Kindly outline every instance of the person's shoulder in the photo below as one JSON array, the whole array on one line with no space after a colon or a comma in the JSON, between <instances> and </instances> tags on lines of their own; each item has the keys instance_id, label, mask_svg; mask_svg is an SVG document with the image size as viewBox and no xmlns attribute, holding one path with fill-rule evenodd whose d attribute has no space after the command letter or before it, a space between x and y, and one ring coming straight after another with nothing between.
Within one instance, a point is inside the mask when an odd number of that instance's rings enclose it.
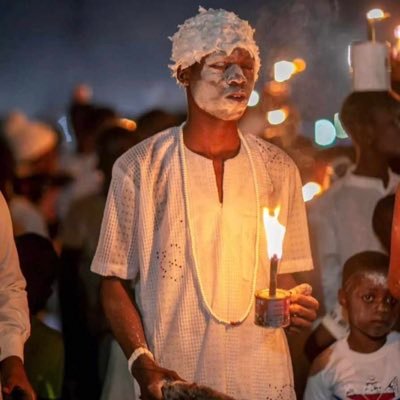
<instances>
[{"instance_id":1,"label":"person's shoulder","mask_svg":"<svg viewBox=\"0 0 400 400\"><path fill-rule=\"evenodd\" d=\"M160 154L164 154L171 146L177 143L177 136L179 127L172 127L155 134L148 138L140 142L128 150L117 159L114 165L114 170L121 170L125 173L130 170L136 168L142 164L147 160L150 160Z\"/></svg>"},{"instance_id":2,"label":"person's shoulder","mask_svg":"<svg viewBox=\"0 0 400 400\"><path fill-rule=\"evenodd\" d=\"M271 143L260 137L253 134L247 134L246 137L249 143L253 145L253 146L257 146L262 156L267 163L279 164L282 166L295 167L295 164L291 157L283 150L277 146Z\"/></svg>"},{"instance_id":3,"label":"person's shoulder","mask_svg":"<svg viewBox=\"0 0 400 400\"><path fill-rule=\"evenodd\" d=\"M309 377L314 376L322 372L327 370L332 364L338 353L341 346L342 339L334 343L320 353L314 360L312 364L309 373Z\"/></svg>"}]
</instances>

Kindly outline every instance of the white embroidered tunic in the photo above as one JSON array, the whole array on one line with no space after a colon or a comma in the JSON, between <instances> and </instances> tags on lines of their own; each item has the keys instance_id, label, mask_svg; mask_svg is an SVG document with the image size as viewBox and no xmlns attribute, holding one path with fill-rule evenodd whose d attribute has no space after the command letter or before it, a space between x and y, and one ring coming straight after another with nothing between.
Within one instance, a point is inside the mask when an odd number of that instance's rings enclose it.
<instances>
[{"instance_id":1,"label":"white embroidered tunic","mask_svg":"<svg viewBox=\"0 0 400 400\"><path fill-rule=\"evenodd\" d=\"M236 157L225 162L224 175L224 202L219 203L212 162L184 148L181 129L171 128L137 145L122 156L115 165L98 247L91 269L99 274L117 276L124 279L138 279L136 294L149 346L161 366L174 370L186 380L204 384L240 399L294 399L293 379L289 352L283 330L260 328L254 324L254 304L242 324L233 326L222 323L212 316L205 304L205 299L215 314L223 319L236 321L243 315L254 296L252 284L253 273L257 270L256 290L267 287L269 278L265 239L261 221L257 225L256 216L262 216L255 205L270 206L281 205L280 220L287 228L279 272L286 273L301 271L312 268L306 219L298 172L290 158L278 149L262 140L252 136L241 137L242 143L240 151ZM197 272L193 254L193 246L196 250ZM251 162L254 166L255 177L252 172ZM187 172L185 185L183 171ZM257 234L259 246L256 250Z\"/></svg>"}]
</instances>

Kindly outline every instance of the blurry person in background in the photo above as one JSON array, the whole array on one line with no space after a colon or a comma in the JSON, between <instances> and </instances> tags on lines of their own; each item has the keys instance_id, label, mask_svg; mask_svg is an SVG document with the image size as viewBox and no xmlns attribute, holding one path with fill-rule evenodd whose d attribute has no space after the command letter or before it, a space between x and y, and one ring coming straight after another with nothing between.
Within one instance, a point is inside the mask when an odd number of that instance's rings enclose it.
<instances>
[{"instance_id":1,"label":"blurry person in background","mask_svg":"<svg viewBox=\"0 0 400 400\"><path fill-rule=\"evenodd\" d=\"M400 102L398 97L391 92L377 91L375 92L353 92L345 100L342 106L340 118L346 130L351 137L356 151L356 163L343 177L335 182L330 189L314 200L309 207L309 220L316 265L320 268L326 313L322 319L321 323L311 336L308 344L309 352L315 355L330 344L333 340L346 336L348 326L340 306L336 300L342 274L342 266L353 254L364 251L385 251L382 244L372 229L372 220L375 207L380 199L394 192L400 181L400 176L392 172L389 167L389 159L400 154Z\"/></svg>"},{"instance_id":2,"label":"blurry person in background","mask_svg":"<svg viewBox=\"0 0 400 400\"><path fill-rule=\"evenodd\" d=\"M48 225L54 221L59 192L58 187L65 183L66 178L55 177L58 167L58 136L55 130L43 123L29 120L21 113L12 113L5 122L4 127L5 136L16 160L15 171L15 176L12 187L12 191L7 193L15 234L21 234L27 232L34 232L44 236L49 236Z\"/></svg>"},{"instance_id":3,"label":"blurry person in background","mask_svg":"<svg viewBox=\"0 0 400 400\"><path fill-rule=\"evenodd\" d=\"M97 167L103 175L103 182L101 192L87 195L73 202L63 223L61 236L62 248L61 258L62 262L59 285L63 327L66 349L66 389L68 393L74 392L72 397L77 399L98 398L102 386L108 354L107 336L109 332L99 298L100 277L90 271L90 264L93 258L98 240L108 190L111 180L112 167L116 159L139 141L138 133L116 125L105 128L99 132L96 139L96 153L98 162Z\"/></svg>"},{"instance_id":4,"label":"blurry person in background","mask_svg":"<svg viewBox=\"0 0 400 400\"><path fill-rule=\"evenodd\" d=\"M30 233L16 237L16 244L21 270L26 280L31 326L31 334L25 345L24 353L25 359L25 366L28 377L37 395L37 400L53 400L61 398L64 362L64 351L62 335L57 331L47 326L42 319L46 304L52 293L52 287L57 275L59 260L50 240L34 233Z\"/></svg>"},{"instance_id":5,"label":"blurry person in background","mask_svg":"<svg viewBox=\"0 0 400 400\"><path fill-rule=\"evenodd\" d=\"M12 395L19 396L25 400L32 400L36 399L34 392L28 380L23 363L24 356L23 351L25 342L29 336L30 331L29 316L29 312L25 287L25 281L20 270L18 258L13 237L12 225L7 205L2 194L0 192L0 322L0 373L1 391L3 395Z\"/></svg>"}]
</instances>

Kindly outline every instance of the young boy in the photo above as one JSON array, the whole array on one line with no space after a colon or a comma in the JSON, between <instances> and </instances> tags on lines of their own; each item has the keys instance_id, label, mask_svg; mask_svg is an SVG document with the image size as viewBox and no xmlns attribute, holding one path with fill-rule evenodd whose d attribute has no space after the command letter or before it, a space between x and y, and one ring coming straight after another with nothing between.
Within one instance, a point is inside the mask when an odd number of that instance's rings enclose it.
<instances>
[{"instance_id":1,"label":"young boy","mask_svg":"<svg viewBox=\"0 0 400 400\"><path fill-rule=\"evenodd\" d=\"M365 251L357 254L348 259L344 266L342 283L342 287L339 291L339 299L340 303L347 313L350 327L349 335L333 344L316 358L312 366L305 393L304 400L323 399L398 399L400 395L399 381L400 377L400 334L396 332L391 332L398 316L399 308L399 302L390 295L387 284L387 277L389 258L382 253L371 251Z\"/></svg>"}]
</instances>

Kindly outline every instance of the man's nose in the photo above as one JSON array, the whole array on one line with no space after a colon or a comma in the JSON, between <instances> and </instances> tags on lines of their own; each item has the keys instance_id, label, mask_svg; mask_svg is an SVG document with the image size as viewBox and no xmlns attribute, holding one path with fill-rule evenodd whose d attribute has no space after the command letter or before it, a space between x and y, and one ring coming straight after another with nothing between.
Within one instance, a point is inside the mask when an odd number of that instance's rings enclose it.
<instances>
[{"instance_id":1,"label":"man's nose","mask_svg":"<svg viewBox=\"0 0 400 400\"><path fill-rule=\"evenodd\" d=\"M231 85L240 85L246 82L246 78L241 67L237 64L233 64L227 68L225 72L225 76L228 84Z\"/></svg>"}]
</instances>

